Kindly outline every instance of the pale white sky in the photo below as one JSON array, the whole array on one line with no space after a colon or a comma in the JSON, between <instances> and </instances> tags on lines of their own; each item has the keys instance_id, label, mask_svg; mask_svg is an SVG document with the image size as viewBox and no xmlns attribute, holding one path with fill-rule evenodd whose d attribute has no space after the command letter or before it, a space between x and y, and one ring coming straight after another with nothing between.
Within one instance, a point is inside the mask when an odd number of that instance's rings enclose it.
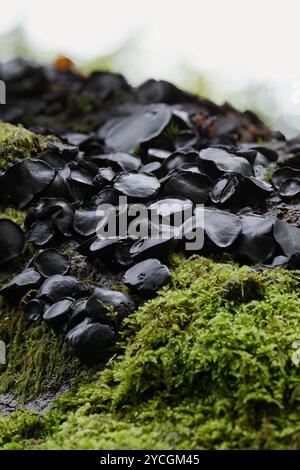
<instances>
[{"instance_id":1,"label":"pale white sky","mask_svg":"<svg viewBox=\"0 0 300 470\"><path fill-rule=\"evenodd\" d=\"M280 119L290 119L290 115L300 122L300 79L299 40L300 0L136 0L85 0L81 2L74 0L10 0L1 8L0 23L0 35L10 31L18 22L22 24L27 37L35 48L42 52L62 52L76 60L83 62L95 57L111 53L129 39L133 39L135 46L135 61L128 66L125 59L120 69L135 84L149 77L172 79L179 83L183 79L179 71L182 65L205 74L212 83L217 99L223 99L248 84L259 83L263 85L266 93L274 96L279 109ZM236 103L242 106L251 102L251 96L244 96Z\"/></svg>"}]
</instances>

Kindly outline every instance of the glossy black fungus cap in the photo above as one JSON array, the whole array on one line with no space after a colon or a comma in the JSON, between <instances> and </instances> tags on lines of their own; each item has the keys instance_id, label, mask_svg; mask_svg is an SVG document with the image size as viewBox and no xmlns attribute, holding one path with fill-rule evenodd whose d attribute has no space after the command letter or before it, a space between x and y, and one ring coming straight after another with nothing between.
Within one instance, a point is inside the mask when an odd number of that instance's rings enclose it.
<instances>
[{"instance_id":1,"label":"glossy black fungus cap","mask_svg":"<svg viewBox=\"0 0 300 470\"><path fill-rule=\"evenodd\" d=\"M99 223L103 220L104 214L97 213L97 211L76 211L74 215L73 222L73 227L76 233L82 236L86 237L90 237L96 234L97 227Z\"/></svg>"},{"instance_id":2,"label":"glossy black fungus cap","mask_svg":"<svg viewBox=\"0 0 300 470\"><path fill-rule=\"evenodd\" d=\"M151 294L155 292L160 288L169 282L171 275L170 270L157 259L149 259L138 263L128 270L126 272L123 279L125 285L129 287L133 292L144 294Z\"/></svg>"},{"instance_id":3,"label":"glossy black fungus cap","mask_svg":"<svg viewBox=\"0 0 300 470\"><path fill-rule=\"evenodd\" d=\"M118 291L113 290L106 288L96 288L93 293L89 298L86 305L86 310L89 316L102 323L113 323L113 318L109 312L112 310L115 312L116 316L115 318L117 321L122 318L127 316L134 311L135 307L135 303L133 298L128 294Z\"/></svg>"},{"instance_id":4,"label":"glossy black fungus cap","mask_svg":"<svg viewBox=\"0 0 300 470\"><path fill-rule=\"evenodd\" d=\"M209 209L204 209L204 227L205 233L209 238L217 247L222 249L231 247L235 241L236 241L242 230L242 223L240 219L235 215L228 212Z\"/></svg>"},{"instance_id":5,"label":"glossy black fungus cap","mask_svg":"<svg viewBox=\"0 0 300 470\"><path fill-rule=\"evenodd\" d=\"M1 190L3 192L6 203L11 204L21 209L25 208L33 199L38 194L42 192L51 182L55 176L55 170L48 164L40 160L23 160L14 164L7 169L1 180L2 187Z\"/></svg>"},{"instance_id":6,"label":"glossy black fungus cap","mask_svg":"<svg viewBox=\"0 0 300 470\"><path fill-rule=\"evenodd\" d=\"M103 325L93 321L89 318L86 318L72 329L66 334L66 341L73 350L75 355L84 363L89 365L104 361L107 357L109 348L114 344L115 336L115 331L111 326Z\"/></svg>"},{"instance_id":7,"label":"glossy black fungus cap","mask_svg":"<svg viewBox=\"0 0 300 470\"><path fill-rule=\"evenodd\" d=\"M79 295L80 291L80 286L79 282L75 277L69 276L58 275L54 275L45 280L38 292L38 297L44 300L52 302L56 302L63 299L67 297L75 298Z\"/></svg>"},{"instance_id":8,"label":"glossy black fungus cap","mask_svg":"<svg viewBox=\"0 0 300 470\"><path fill-rule=\"evenodd\" d=\"M172 175L168 181L164 184L163 189L163 194L167 196L177 196L190 199L196 204L203 204L207 201L209 193L210 187L210 179L205 175L179 170Z\"/></svg>"},{"instance_id":9,"label":"glossy black fungus cap","mask_svg":"<svg viewBox=\"0 0 300 470\"><path fill-rule=\"evenodd\" d=\"M273 239L272 232L274 224L274 219L271 217L265 217L258 214L250 214L241 215L241 219L243 226L241 236L237 247L238 253L246 257L251 261L256 263L260 262L261 263L265 262L274 255L276 248L275 240Z\"/></svg>"},{"instance_id":10,"label":"glossy black fungus cap","mask_svg":"<svg viewBox=\"0 0 300 470\"><path fill-rule=\"evenodd\" d=\"M281 248L283 252L286 256L290 256L295 254L300 253L300 229L291 224L276 218L274 226L274 238Z\"/></svg>"},{"instance_id":11,"label":"glossy black fungus cap","mask_svg":"<svg viewBox=\"0 0 300 470\"><path fill-rule=\"evenodd\" d=\"M43 276L47 278L57 274L64 275L69 271L70 266L70 262L67 256L64 255L55 249L46 249L36 255L33 261L33 265L38 272Z\"/></svg>"},{"instance_id":12,"label":"glossy black fungus cap","mask_svg":"<svg viewBox=\"0 0 300 470\"><path fill-rule=\"evenodd\" d=\"M54 303L49 307L46 310L43 315L43 320L50 326L55 329L62 327L66 322L73 303L73 299L63 299Z\"/></svg>"},{"instance_id":13,"label":"glossy black fungus cap","mask_svg":"<svg viewBox=\"0 0 300 470\"><path fill-rule=\"evenodd\" d=\"M215 169L222 173L227 172L232 172L240 174L244 176L254 176L254 172L250 164L244 157L240 157L229 153L223 149L213 148L208 148L200 151L200 160L205 166L209 173L211 169Z\"/></svg>"},{"instance_id":14,"label":"glossy black fungus cap","mask_svg":"<svg viewBox=\"0 0 300 470\"><path fill-rule=\"evenodd\" d=\"M157 104L151 104L143 107L135 113L124 118L114 119L108 127L105 138L105 144L109 149L133 152L139 144L149 142L161 134L170 122L172 114L171 109L166 105L159 103Z\"/></svg>"},{"instance_id":15,"label":"glossy black fungus cap","mask_svg":"<svg viewBox=\"0 0 300 470\"><path fill-rule=\"evenodd\" d=\"M0 219L0 269L1 271L1 266L11 261L17 257L21 255L25 245L25 237L23 232L21 228L15 223L7 219Z\"/></svg>"},{"instance_id":16,"label":"glossy black fungus cap","mask_svg":"<svg viewBox=\"0 0 300 470\"><path fill-rule=\"evenodd\" d=\"M41 319L42 317L43 311L43 307L41 302L37 299L31 299L26 305L24 309L25 319L30 322L35 322Z\"/></svg>"},{"instance_id":17,"label":"glossy black fungus cap","mask_svg":"<svg viewBox=\"0 0 300 470\"><path fill-rule=\"evenodd\" d=\"M132 173L122 172L117 174L113 181L113 187L123 195L130 197L137 201L144 201L150 199L156 195L160 188L160 184L157 178L153 174L138 173L130 172Z\"/></svg>"},{"instance_id":18,"label":"glossy black fungus cap","mask_svg":"<svg viewBox=\"0 0 300 470\"><path fill-rule=\"evenodd\" d=\"M36 290L40 286L42 278L38 272L31 268L30 268L17 275L7 283L0 289L0 294L9 300L12 304L17 304L24 295L31 290Z\"/></svg>"}]
</instances>

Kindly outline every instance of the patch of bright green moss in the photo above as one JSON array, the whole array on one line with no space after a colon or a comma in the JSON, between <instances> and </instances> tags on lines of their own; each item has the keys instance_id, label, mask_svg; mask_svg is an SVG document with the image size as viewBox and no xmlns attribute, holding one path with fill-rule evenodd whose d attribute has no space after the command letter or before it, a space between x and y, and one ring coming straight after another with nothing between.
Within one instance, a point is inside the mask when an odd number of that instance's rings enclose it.
<instances>
[{"instance_id":1,"label":"patch of bright green moss","mask_svg":"<svg viewBox=\"0 0 300 470\"><path fill-rule=\"evenodd\" d=\"M58 400L54 408L39 419L37 434L35 423L36 417L32 416L32 434L22 423L22 416L28 420L28 412L18 412L16 416L0 420L0 441L3 448L92 449L200 449L239 449L256 448L263 449L300 448L300 384L299 365L295 358L295 342L300 339L300 324L299 273L282 270L269 270L255 271L247 267L240 268L232 263L215 263L206 259L195 256L180 264L174 272L171 284L160 291L156 298L148 302L126 321L120 345L124 353L112 358L104 372L92 372L83 377L77 391L70 391Z\"/></svg>"},{"instance_id":2,"label":"patch of bright green moss","mask_svg":"<svg viewBox=\"0 0 300 470\"><path fill-rule=\"evenodd\" d=\"M19 158L28 158L33 157L46 148L47 142L55 138L52 136L46 136L38 135L26 129L21 125L16 126L11 124L2 122L0 120L0 170L4 170L9 163Z\"/></svg>"},{"instance_id":3,"label":"patch of bright green moss","mask_svg":"<svg viewBox=\"0 0 300 470\"><path fill-rule=\"evenodd\" d=\"M15 412L8 416L0 416L0 446L3 442L2 436L5 435L7 440L11 438L13 441L6 446L9 448L17 449L22 447L18 444L18 440L28 437L32 439L35 435L40 436L43 428L42 419L39 414L24 410L25 411L19 412Z\"/></svg>"},{"instance_id":4,"label":"patch of bright green moss","mask_svg":"<svg viewBox=\"0 0 300 470\"><path fill-rule=\"evenodd\" d=\"M22 211L11 208L7 208L2 212L0 212L0 218L6 218L10 220L11 220L17 224L22 228L24 228L24 223L26 216L26 211Z\"/></svg>"}]
</instances>

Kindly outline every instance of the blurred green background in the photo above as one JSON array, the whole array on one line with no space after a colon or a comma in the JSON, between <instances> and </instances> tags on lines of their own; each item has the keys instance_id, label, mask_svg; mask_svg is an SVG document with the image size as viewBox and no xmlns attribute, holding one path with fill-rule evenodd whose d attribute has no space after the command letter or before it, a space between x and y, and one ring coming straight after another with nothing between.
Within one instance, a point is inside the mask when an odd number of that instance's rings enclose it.
<instances>
[{"instance_id":1,"label":"blurred green background","mask_svg":"<svg viewBox=\"0 0 300 470\"><path fill-rule=\"evenodd\" d=\"M153 0L149 2L134 0L112 0L108 3L102 0L85 0L84 4L67 0L53 0L49 2L34 0L10 0L1 13L0 20L0 60L4 61L16 56L32 58L48 63L58 55L67 55L86 72L98 69L122 72L133 85L139 84L148 78L167 79L182 87L220 102L228 101L242 110L249 108L257 112L273 129L280 130L290 137L298 135L300 128L300 63L297 58L298 28L298 19L300 15L300 3L295 0L289 0L274 2L270 0L243 2L236 0L187 0L183 3L176 0Z\"/></svg>"}]
</instances>

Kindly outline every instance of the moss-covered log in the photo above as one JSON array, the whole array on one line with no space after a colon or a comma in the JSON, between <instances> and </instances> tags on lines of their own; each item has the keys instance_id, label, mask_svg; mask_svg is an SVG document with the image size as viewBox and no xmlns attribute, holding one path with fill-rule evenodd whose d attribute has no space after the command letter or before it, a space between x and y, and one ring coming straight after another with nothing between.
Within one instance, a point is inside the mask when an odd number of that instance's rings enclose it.
<instances>
[{"instance_id":1,"label":"moss-covered log","mask_svg":"<svg viewBox=\"0 0 300 470\"><path fill-rule=\"evenodd\" d=\"M188 260L177 258L171 286L163 289L155 299L147 303L125 322L121 344L123 353L112 358L106 369L101 372L91 371L83 375L79 383L57 400L51 411L41 416L33 412L21 410L7 417L2 417L0 424L1 445L5 448L78 448L93 449L202 448L206 449L285 448L300 448L299 407L300 394L298 340L300 336L299 318L300 314L300 300L297 292L300 280L296 273L279 270L267 270L255 271L249 268L240 268L231 263L217 263L195 256Z\"/></svg>"},{"instance_id":2,"label":"moss-covered log","mask_svg":"<svg viewBox=\"0 0 300 470\"><path fill-rule=\"evenodd\" d=\"M173 272L171 284L160 291L156 298L146 303L124 322L118 349L103 371L100 367L89 369L82 366L71 355L63 341L45 326L26 322L23 311L24 300L18 308L11 310L1 299L0 308L0 338L7 343L7 364L0 369L0 395L15 398L18 410L4 413L0 403L0 447L4 449L24 448L45 449L131 449L189 449L300 448L300 401L299 357L300 323L299 272L239 267L231 262L218 263L196 256L189 259L177 255L172 258ZM36 155L37 148L42 149L44 140L21 128L0 124L0 168L4 168L10 160L10 156L25 158ZM1 215L23 224L25 213L8 208ZM32 400L42 400L50 394L49 409L42 412L32 404ZM89 273L72 266L79 278L86 282ZM69 389L58 395L62 386Z\"/></svg>"}]
</instances>

